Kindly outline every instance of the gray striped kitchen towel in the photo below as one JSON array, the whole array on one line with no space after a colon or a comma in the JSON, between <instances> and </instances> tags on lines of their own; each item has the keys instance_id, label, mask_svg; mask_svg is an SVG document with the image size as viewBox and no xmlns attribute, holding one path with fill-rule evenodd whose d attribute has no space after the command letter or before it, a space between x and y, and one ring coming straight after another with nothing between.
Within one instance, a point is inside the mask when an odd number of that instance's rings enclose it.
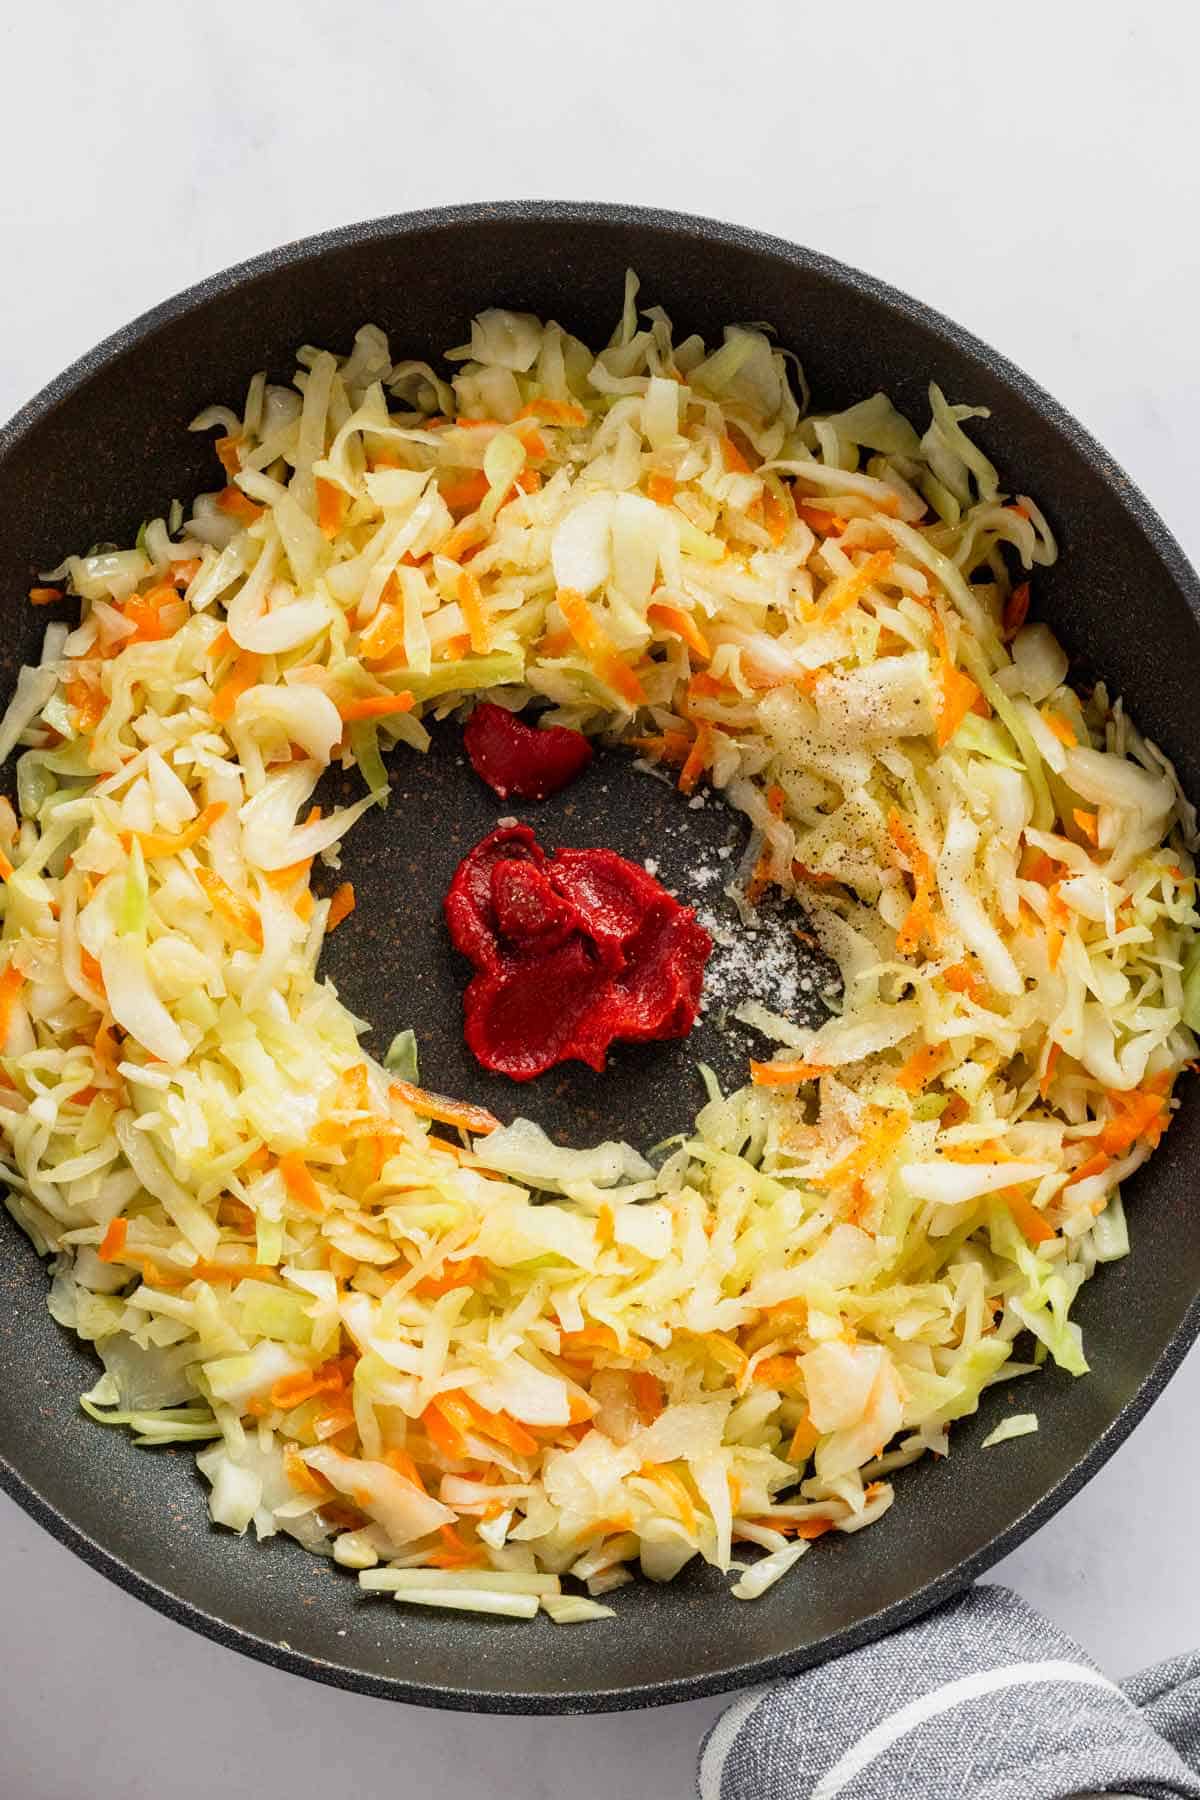
<instances>
[{"instance_id":1,"label":"gray striped kitchen towel","mask_svg":"<svg viewBox=\"0 0 1200 1800\"><path fill-rule=\"evenodd\" d=\"M902 1631L778 1685L755 1690L739 1699L715 1724L702 1749L699 1773L700 1800L1049 1800L1097 1796L1200 1800L1200 1653L1177 1657L1117 1686L1103 1675L1074 1641L1004 1587L977 1587Z\"/></svg>"}]
</instances>

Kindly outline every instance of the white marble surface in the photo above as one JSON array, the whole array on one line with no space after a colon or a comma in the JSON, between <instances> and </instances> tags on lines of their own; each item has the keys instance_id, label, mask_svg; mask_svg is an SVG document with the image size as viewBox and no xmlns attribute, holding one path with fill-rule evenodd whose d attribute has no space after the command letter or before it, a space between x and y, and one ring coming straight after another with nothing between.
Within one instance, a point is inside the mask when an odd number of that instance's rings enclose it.
<instances>
[{"instance_id":1,"label":"white marble surface","mask_svg":"<svg viewBox=\"0 0 1200 1800\"><path fill-rule=\"evenodd\" d=\"M206 273L273 244L350 219L436 203L520 195L639 200L740 220L822 248L919 294L999 346L1055 392L1123 461L1199 561L1194 422L1200 410L1200 337L1195 328L1200 170L1194 72L1200 25L1185 0L1154 7L926 4L812 8L781 0L738 6L479 4L479 0L168 4L43 0L0 12L0 232L0 413L5 415L81 351L137 312ZM0 1576L7 1652L0 1734L0 1791L16 1800L192 1800L215 1793L275 1800L313 1791L435 1793L442 1800L508 1793L643 1800L690 1794L695 1746L719 1701L609 1720L489 1720L429 1714L305 1685L225 1652L140 1607L69 1556L6 1501L0 1503ZM1194 1356L1141 1430L1083 1495L999 1571L1119 1674L1200 1639L1194 1502L1200 1361Z\"/></svg>"}]
</instances>

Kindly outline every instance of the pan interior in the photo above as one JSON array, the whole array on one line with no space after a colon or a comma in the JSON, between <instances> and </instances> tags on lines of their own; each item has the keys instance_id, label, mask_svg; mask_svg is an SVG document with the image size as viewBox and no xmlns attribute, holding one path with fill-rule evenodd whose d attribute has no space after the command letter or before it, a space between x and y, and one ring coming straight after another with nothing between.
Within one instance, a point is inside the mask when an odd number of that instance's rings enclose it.
<instances>
[{"instance_id":1,"label":"pan interior","mask_svg":"<svg viewBox=\"0 0 1200 1800\"><path fill-rule=\"evenodd\" d=\"M767 318L800 356L819 405L836 408L881 388L919 414L927 381L993 410L980 440L1012 485L1039 497L1060 536L1061 561L1037 581L1038 604L1084 671L1100 670L1200 794L1194 715L1198 617L1196 582L1170 537L1126 479L1065 415L1000 359L918 305L811 254L734 229L630 209L525 205L423 215L345 231L263 260L183 297L97 352L0 435L0 580L10 610L0 680L7 693L46 622L22 603L33 574L95 540L129 541L143 518L211 483L208 447L183 427L210 400L236 404L258 367L286 379L292 347L307 340L342 350L365 319L387 329L395 352L425 358L462 339L475 310L501 304L553 316L587 340L604 341L618 310L626 266L684 330L716 336L725 321ZM44 1310L45 1270L15 1227L5 1226L0 1334L0 1440L9 1490L89 1560L186 1623L295 1671L390 1697L499 1710L561 1711L654 1703L731 1686L844 1649L943 1596L996 1558L1094 1472L1164 1381L1197 1330L1200 1225L1187 1174L1200 1150L1197 1107L1185 1104L1162 1153L1127 1186L1133 1256L1099 1271L1076 1305L1094 1373L1082 1382L1049 1370L1033 1392L995 1388L977 1417L956 1427L952 1457L902 1474L890 1518L871 1532L832 1543L753 1606L732 1602L719 1575L697 1571L662 1589L639 1583L612 1596L618 1617L576 1632L470 1617L418 1616L360 1597L351 1577L280 1539L263 1546L208 1528L201 1485L186 1451L144 1451L88 1422L76 1401L95 1376L94 1360ZM530 817L548 843L601 844L660 863L666 883L703 905L693 875L725 845L739 855L738 824L718 805L692 810L617 754L600 758L583 782L539 809L500 806L463 765L454 726L445 727L425 764L400 754L392 767L393 806L364 822L345 857L361 904L330 945L326 966L349 1004L373 1022L376 1048L405 1025L418 1031L425 1079L513 1116L512 1085L477 1070L458 1033L464 972L442 937L437 909L456 858L506 811ZM645 1146L679 1128L695 1111L697 1053L727 1076L751 1043L727 1034L713 1011L690 1042L621 1052L610 1076L562 1070L520 1095L519 1108L575 1144L615 1135ZM978 1441L1014 1403L1038 1409L1040 1433L981 1462Z\"/></svg>"}]
</instances>

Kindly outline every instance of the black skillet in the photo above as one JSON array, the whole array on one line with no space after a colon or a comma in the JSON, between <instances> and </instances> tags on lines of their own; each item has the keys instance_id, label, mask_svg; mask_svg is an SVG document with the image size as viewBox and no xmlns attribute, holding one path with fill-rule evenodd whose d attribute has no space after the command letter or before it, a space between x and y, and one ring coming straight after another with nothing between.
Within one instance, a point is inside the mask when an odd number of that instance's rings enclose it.
<instances>
[{"instance_id":1,"label":"black skillet","mask_svg":"<svg viewBox=\"0 0 1200 1800\"><path fill-rule=\"evenodd\" d=\"M1 689L6 692L47 621L23 599L34 572L97 540L129 541L143 518L215 481L210 448L183 425L206 402L239 403L249 376L261 366L286 380L293 348L306 341L342 350L367 319L389 330L394 354L430 358L463 338L472 312L494 303L554 316L590 342L604 342L619 309L625 268L639 271L644 301L663 303L681 331L716 335L725 321L767 320L802 358L818 405L836 408L881 388L919 419L928 381L994 412L978 435L1013 487L1039 497L1060 536L1061 562L1035 581L1036 603L1083 669L1102 670L1200 796L1200 763L1193 726L1200 657L1200 584L1168 532L1120 468L1042 391L987 347L917 302L810 251L726 225L629 207L520 203L437 210L352 227L273 252L170 300L103 344L46 389L0 435L0 590L9 615ZM731 1600L721 1576L698 1569L665 1588L639 1582L615 1593L616 1619L578 1629L407 1611L359 1596L352 1578L281 1538L263 1546L208 1527L201 1484L186 1451L144 1451L83 1417L76 1397L95 1380L94 1360L45 1311L45 1272L23 1236L4 1220L0 1321L0 1482L27 1510L92 1565L177 1620L281 1668L375 1695L455 1708L548 1713L633 1707L698 1696L799 1668L873 1638L950 1595L1016 1545L1094 1475L1160 1391L1200 1328L1200 1220L1191 1173L1200 1151L1200 1111L1188 1096L1162 1151L1128 1186L1133 1256L1101 1270L1076 1307L1094 1372L1082 1381L1049 1370L1019 1396L1040 1413L1040 1433L983 1457L978 1444L1013 1401L1002 1386L955 1433L952 1457L901 1474L893 1512L870 1532L820 1544L793 1576L752 1605ZM457 855L503 811L463 765L450 727L425 766L399 753L391 810L365 817L347 850L361 908L331 943L326 964L350 1005L375 1022L379 1043L407 1024L420 1034L424 1079L512 1114L519 1107L575 1143L605 1132L649 1145L695 1111L697 1050L728 1072L746 1055L746 1039L724 1034L714 1007L691 1046L651 1046L621 1057L609 1076L568 1072L517 1091L473 1067L459 1039L461 975L443 940L438 905ZM597 843L660 860L666 880L685 889L697 863L738 842L736 823L715 805L693 810L615 755L538 813L548 842Z\"/></svg>"}]
</instances>

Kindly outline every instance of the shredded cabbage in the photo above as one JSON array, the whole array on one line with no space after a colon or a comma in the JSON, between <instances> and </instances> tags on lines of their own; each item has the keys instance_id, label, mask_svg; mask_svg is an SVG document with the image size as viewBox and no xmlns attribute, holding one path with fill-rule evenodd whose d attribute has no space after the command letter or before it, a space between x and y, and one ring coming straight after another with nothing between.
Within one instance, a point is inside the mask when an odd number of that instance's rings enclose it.
<instances>
[{"instance_id":1,"label":"shredded cabbage","mask_svg":"<svg viewBox=\"0 0 1200 1800\"><path fill-rule=\"evenodd\" d=\"M213 1520L232 1531L286 1532L402 1602L583 1622L634 1567L665 1581L696 1557L735 1573L738 1599L762 1593L824 1532L864 1529L892 1504L891 1472L934 1450L991 1386L1050 1358L1079 1375L1088 1367L1071 1304L1095 1266L1129 1249L1120 1185L1160 1140L1200 1021L1194 815L1169 765L1103 690L1079 694L1048 625L1026 622L1026 575L1054 559L1053 536L1033 501L1013 496L964 428L977 413L931 388L924 432L878 394L837 414L812 414L802 378L759 328L732 326L712 349L639 307L632 277L617 333L598 357L557 325L496 308L477 318L449 381L366 326L346 359L305 348L293 389L254 379L243 410L208 408L225 481L117 547L66 560L79 627L52 626L0 722L0 751L20 746L17 814L0 804L0 1132L12 1214L54 1263L50 1310L98 1350L106 1371L82 1405L146 1443L199 1441ZM487 691L633 749L690 790L702 773L754 827L741 904L770 885L801 901L842 974L843 996L819 1030L756 1004L741 1015L778 1048L729 1096L705 1073L709 1098L692 1131L647 1157L623 1143L574 1148L421 1089L411 1032L376 1062L317 965L330 908L313 893L312 868L387 791L386 757L424 749L424 725ZM323 819L308 812L316 782L333 761L360 771L364 797ZM1017 1414L984 1442L1034 1428Z\"/></svg>"}]
</instances>

